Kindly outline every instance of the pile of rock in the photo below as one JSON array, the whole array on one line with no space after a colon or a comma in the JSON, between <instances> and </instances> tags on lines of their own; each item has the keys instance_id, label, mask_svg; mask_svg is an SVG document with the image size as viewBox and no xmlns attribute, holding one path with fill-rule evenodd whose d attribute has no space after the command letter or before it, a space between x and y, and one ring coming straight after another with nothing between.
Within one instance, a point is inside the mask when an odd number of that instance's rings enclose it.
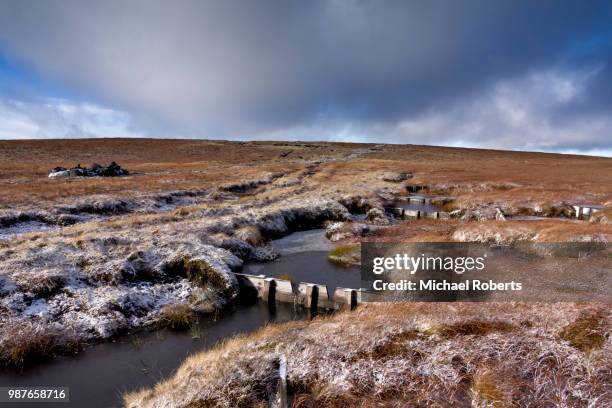
<instances>
[{"instance_id":1,"label":"pile of rock","mask_svg":"<svg viewBox=\"0 0 612 408\"><path fill-rule=\"evenodd\" d=\"M68 169L61 167L56 167L49 173L48 177L51 178L84 177L115 177L128 175L129 173L126 169L122 169L117 163L113 161L107 167L94 163L90 168L83 167L79 164L75 167Z\"/></svg>"}]
</instances>

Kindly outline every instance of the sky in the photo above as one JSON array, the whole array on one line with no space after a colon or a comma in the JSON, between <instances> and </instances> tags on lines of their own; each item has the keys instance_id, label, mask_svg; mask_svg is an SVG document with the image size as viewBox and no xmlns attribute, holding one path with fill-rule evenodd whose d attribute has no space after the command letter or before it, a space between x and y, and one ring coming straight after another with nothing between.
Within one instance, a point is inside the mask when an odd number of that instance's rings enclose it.
<instances>
[{"instance_id":1,"label":"sky","mask_svg":"<svg viewBox=\"0 0 612 408\"><path fill-rule=\"evenodd\" d=\"M126 1L51 0L0 0L0 139L102 137L150 137L249 140L315 140L420 144L571 153L612 156L612 3L604 1L506 1L280 0L276 1L134 0Z\"/></svg>"}]
</instances>

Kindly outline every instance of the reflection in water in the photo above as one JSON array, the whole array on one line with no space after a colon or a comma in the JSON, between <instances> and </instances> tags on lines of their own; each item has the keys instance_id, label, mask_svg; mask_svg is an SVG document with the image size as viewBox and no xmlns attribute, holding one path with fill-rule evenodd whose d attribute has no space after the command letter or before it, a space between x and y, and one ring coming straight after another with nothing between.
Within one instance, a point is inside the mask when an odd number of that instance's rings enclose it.
<instances>
[{"instance_id":1,"label":"reflection in water","mask_svg":"<svg viewBox=\"0 0 612 408\"><path fill-rule=\"evenodd\" d=\"M305 282L321 284L327 285L330 292L337 287L359 288L361 283L360 278L360 268L355 266L349 267L344 267L332 264L326 260L327 251L308 251L310 252L295 253L282 256L278 259L272 262L266 263L249 263L244 266L243 272L250 274L261 274L272 277L279 277L292 280L294 284Z\"/></svg>"},{"instance_id":2,"label":"reflection in water","mask_svg":"<svg viewBox=\"0 0 612 408\"><path fill-rule=\"evenodd\" d=\"M327 285L330 292L337 287L360 288L360 270L359 266L344 267L333 264L327 261L327 253L335 246L324 236L325 230L321 229L315 229L306 231L297 232L272 242L273 249L282 256L274 261L265 263L253 262L245 264L242 272L249 274L263 274L267 276L289 279L295 284L302 282L314 283Z\"/></svg>"},{"instance_id":3,"label":"reflection in water","mask_svg":"<svg viewBox=\"0 0 612 408\"><path fill-rule=\"evenodd\" d=\"M429 213L441 211L439 207L431 204L427 204L416 202L399 202L396 206L403 209L408 210L416 211L416 210Z\"/></svg>"},{"instance_id":4,"label":"reflection in water","mask_svg":"<svg viewBox=\"0 0 612 408\"><path fill-rule=\"evenodd\" d=\"M275 251L281 255L285 255L303 252L316 251L328 251L334 247L334 244L329 241L325 236L325 229L314 229L304 231L296 232L277 240L272 241L272 245Z\"/></svg>"},{"instance_id":5,"label":"reflection in water","mask_svg":"<svg viewBox=\"0 0 612 408\"><path fill-rule=\"evenodd\" d=\"M235 334L251 332L272 322L280 322L307 318L308 314L306 310L287 305L279 304L272 313L264 302L249 306L238 306L222 315L217 321L203 318L194 330L181 332L165 330L144 332L122 337L113 342L104 343L93 346L77 356L63 356L20 372L0 372L0 386L66 386L70 388L71 403L48 403L34 404L30 403L2 404L2 407L14 407L19 408L40 406L49 408L54 407L121 407L121 394L126 391L132 391L145 386L150 386L170 375L184 360L190 354L210 348L218 342ZM191 338L197 334L199 338Z\"/></svg>"}]
</instances>

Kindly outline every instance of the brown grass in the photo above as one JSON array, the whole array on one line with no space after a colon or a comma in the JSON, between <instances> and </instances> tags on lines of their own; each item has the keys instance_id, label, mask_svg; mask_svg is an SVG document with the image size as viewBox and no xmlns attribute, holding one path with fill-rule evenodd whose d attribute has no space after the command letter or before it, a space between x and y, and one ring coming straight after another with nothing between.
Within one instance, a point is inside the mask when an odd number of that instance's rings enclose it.
<instances>
[{"instance_id":1,"label":"brown grass","mask_svg":"<svg viewBox=\"0 0 612 408\"><path fill-rule=\"evenodd\" d=\"M5 194L0 205L17 204L32 201L55 201L72 197L96 194L113 194L126 191L137 192L149 192L209 186L213 183L231 181L236 178L228 168L235 165L257 165L240 169L241 177L255 176L265 171L279 171L282 166L275 162L282 149L271 144L266 145L254 144L255 148L244 144L211 141L147 139L82 139L74 140L0 141L0 185ZM106 163L114 160L133 174L129 177L58 180L50 180L46 178L50 169L56 166L73 166L79 163L87 166L92 162Z\"/></svg>"},{"instance_id":2,"label":"brown grass","mask_svg":"<svg viewBox=\"0 0 612 408\"><path fill-rule=\"evenodd\" d=\"M606 329L610 329L606 323L606 313L602 310L594 312L588 312L583 314L577 319L563 328L559 336L570 343L570 345L584 352L588 352L594 349L602 348L606 340Z\"/></svg>"},{"instance_id":3,"label":"brown grass","mask_svg":"<svg viewBox=\"0 0 612 408\"><path fill-rule=\"evenodd\" d=\"M288 379L295 407L350 407L435 406L440 407L473 406L507 407L518 406L587 406L589 401L603 403L609 384L609 354L600 353L586 359L581 351L565 346L558 336L559 331L593 309L593 305L568 304L437 303L371 304L358 308L355 312L267 327L253 334L232 339L214 349L189 358L173 377L150 389L125 396L126 407L176 406L199 401L206 395L206 403L223 407L235 406L236 401L249 401L252 407L265 401L259 389L270 373L255 369L281 353L287 357ZM482 314L494 315L496 319L484 319ZM604 310L602 304L595 310Z\"/></svg>"},{"instance_id":4,"label":"brown grass","mask_svg":"<svg viewBox=\"0 0 612 408\"><path fill-rule=\"evenodd\" d=\"M515 373L509 372L501 372L497 371L493 368L480 370L474 375L471 391L473 395L473 399L480 403L485 404L494 408L511 408L520 406L515 398L525 391L521 389L521 382L517 377Z\"/></svg>"},{"instance_id":5,"label":"brown grass","mask_svg":"<svg viewBox=\"0 0 612 408\"><path fill-rule=\"evenodd\" d=\"M327 260L332 263L341 266L349 266L359 264L360 260L360 245L348 245L346 246L339 246L329 251L327 256Z\"/></svg>"},{"instance_id":6,"label":"brown grass","mask_svg":"<svg viewBox=\"0 0 612 408\"><path fill-rule=\"evenodd\" d=\"M160 312L160 326L165 327L178 330L181 329L187 329L196 321L197 317L189 305L184 303L167 304Z\"/></svg>"},{"instance_id":7,"label":"brown grass","mask_svg":"<svg viewBox=\"0 0 612 408\"><path fill-rule=\"evenodd\" d=\"M508 322L502 321L471 320L456 323L439 325L437 326L427 327L423 332L429 335L436 335L442 338L449 338L457 336L466 336L470 335L477 336L483 336L492 332L508 332L513 330L514 326Z\"/></svg>"},{"instance_id":8,"label":"brown grass","mask_svg":"<svg viewBox=\"0 0 612 408\"><path fill-rule=\"evenodd\" d=\"M35 202L41 203L99 194L115 194L128 191L133 193L195 188L234 182L238 173L242 179L255 179L267 172L305 170L307 160L319 159L324 156L340 159L369 145L330 143L309 143L263 142L237 143L216 141L145 139L82 139L71 140L0 141L0 185L3 191L0 207ZM411 171L416 176L407 183L433 185L438 191L457 195L457 203L508 201L519 203L529 201L554 202L559 200L586 199L597 204L612 200L612 193L609 188L612 171L612 159L579 156L403 145L386 146L377 152L350 160L340 160L321 164L310 178L309 183L331 186L358 186L361 181L383 172ZM60 180L47 180L48 170L58 165L69 166L79 163L87 165L94 161L105 163L114 160L132 172L131 177ZM285 158L280 155L289 148L295 152Z\"/></svg>"},{"instance_id":9,"label":"brown grass","mask_svg":"<svg viewBox=\"0 0 612 408\"><path fill-rule=\"evenodd\" d=\"M187 278L191 281L198 285L206 286L210 286L214 288L224 289L226 287L226 283L216 270L208 264L206 260L201 259L184 260L184 266Z\"/></svg>"},{"instance_id":10,"label":"brown grass","mask_svg":"<svg viewBox=\"0 0 612 408\"><path fill-rule=\"evenodd\" d=\"M11 332L11 336L5 336L0 343L0 363L6 366L19 368L40 362L55 355L55 354L78 351L80 347L80 341L69 333L63 332L29 321L24 321L14 322L8 321L0 326L0 330Z\"/></svg>"},{"instance_id":11,"label":"brown grass","mask_svg":"<svg viewBox=\"0 0 612 408\"><path fill-rule=\"evenodd\" d=\"M419 359L423 357L423 353L418 351L410 350L405 343L409 340L414 340L418 338L419 332L415 330L411 330L407 331L402 331L392 335L386 340L380 344L377 344L370 352L359 354L357 358L363 358L365 357L377 360L388 358L393 358L401 355L405 355L412 352L412 359Z\"/></svg>"},{"instance_id":12,"label":"brown grass","mask_svg":"<svg viewBox=\"0 0 612 408\"><path fill-rule=\"evenodd\" d=\"M63 276L55 275L40 275L38 276L34 276L24 285L23 289L27 291L31 292L38 296L43 297L49 297L55 294L63 287L65 283L65 279Z\"/></svg>"},{"instance_id":13,"label":"brown grass","mask_svg":"<svg viewBox=\"0 0 612 408\"><path fill-rule=\"evenodd\" d=\"M553 220L523 221L486 221L467 223L456 223L453 232L450 236L452 240L471 242L497 242L510 243L518 241L559 242L592 241L609 242L612 238L612 229L609 225L576 221Z\"/></svg>"}]
</instances>

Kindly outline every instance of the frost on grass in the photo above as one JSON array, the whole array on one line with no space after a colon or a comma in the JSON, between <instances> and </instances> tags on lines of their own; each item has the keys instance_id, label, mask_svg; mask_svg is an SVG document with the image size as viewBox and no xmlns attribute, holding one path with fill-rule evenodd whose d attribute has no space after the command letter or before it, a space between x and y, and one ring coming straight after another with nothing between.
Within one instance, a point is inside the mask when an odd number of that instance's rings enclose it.
<instances>
[{"instance_id":1,"label":"frost on grass","mask_svg":"<svg viewBox=\"0 0 612 408\"><path fill-rule=\"evenodd\" d=\"M39 233L16 238L0 248L0 317L15 324L31 325L41 332L55 333L57 327L68 330L77 342L104 339L124 331L165 322L169 325L182 325L178 306L170 306L178 303L196 313L214 313L232 303L239 292L234 272L240 270L245 259L268 260L278 256L265 245L267 239L288 234L294 230L321 226L329 220L343 220L349 217L348 210L333 197L311 197L254 205L230 205L215 211L204 208L195 208L170 216L163 214L138 218L116 217L107 221L82 224L48 234ZM52 334L53 346L39 348L53 354L61 349L66 335ZM3 330L0 335L6 350L15 345L11 330ZM12 358L5 353L0 355L2 362L27 362L26 358Z\"/></svg>"},{"instance_id":2,"label":"frost on grass","mask_svg":"<svg viewBox=\"0 0 612 408\"><path fill-rule=\"evenodd\" d=\"M192 233L181 233L179 229L168 233L170 239L162 241L149 232L134 235L133 231L117 232L108 237L108 232L90 232L73 236L55 235L52 240L26 240L20 244L0 251L0 316L15 325L36 328L36 332L49 333L53 341L52 346L32 348L32 354L51 354L62 349L66 330L79 342L107 338L119 332L153 324L160 319L160 311L171 302L193 302L198 311L213 311L224 307L233 300L237 293L237 283L231 270L241 267L242 261L226 250L205 243ZM0 338L5 352L0 354L3 363L26 362L30 359L11 357L9 350L21 336L24 342L32 330L7 330L0 331ZM61 328L61 334L55 334L57 326Z\"/></svg>"},{"instance_id":3,"label":"frost on grass","mask_svg":"<svg viewBox=\"0 0 612 408\"><path fill-rule=\"evenodd\" d=\"M150 389L145 389L125 396L125 406L130 407L202 406L234 407L266 404L268 396L265 390L275 387L274 362L281 356L286 357L289 388L295 407L392 406L536 406L605 406L609 403L611 343L608 338L589 351L579 350L559 336L559 332L588 315L597 315L606 332L610 330L610 315L605 305L551 304L376 304L360 307L356 312L268 327L254 334L233 339L212 350L189 357L174 376Z\"/></svg>"},{"instance_id":4,"label":"frost on grass","mask_svg":"<svg viewBox=\"0 0 612 408\"><path fill-rule=\"evenodd\" d=\"M524 241L531 242L599 242L606 243L612 241L612 230L606 225L576 221L539 220L522 223L516 222L485 221L476 223L463 223L457 226L451 235L451 240L459 242L476 242L498 244L506 244Z\"/></svg>"}]
</instances>

